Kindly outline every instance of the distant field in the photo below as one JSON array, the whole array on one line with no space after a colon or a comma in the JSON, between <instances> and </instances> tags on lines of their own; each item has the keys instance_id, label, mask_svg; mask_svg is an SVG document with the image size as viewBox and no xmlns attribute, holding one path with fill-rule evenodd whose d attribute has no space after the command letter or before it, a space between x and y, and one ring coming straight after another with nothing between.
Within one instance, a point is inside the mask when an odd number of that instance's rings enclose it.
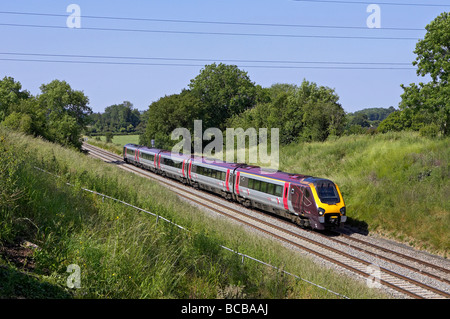
<instances>
[{"instance_id":1,"label":"distant field","mask_svg":"<svg viewBox=\"0 0 450 319\"><path fill-rule=\"evenodd\" d=\"M122 146L123 146L128 143L131 143L138 144L139 140L139 135L116 135L118 136L114 136L112 141L114 144L118 144ZM106 137L104 136L99 136L101 140L101 141L106 142ZM95 139L95 137L94 137L90 139Z\"/></svg>"}]
</instances>

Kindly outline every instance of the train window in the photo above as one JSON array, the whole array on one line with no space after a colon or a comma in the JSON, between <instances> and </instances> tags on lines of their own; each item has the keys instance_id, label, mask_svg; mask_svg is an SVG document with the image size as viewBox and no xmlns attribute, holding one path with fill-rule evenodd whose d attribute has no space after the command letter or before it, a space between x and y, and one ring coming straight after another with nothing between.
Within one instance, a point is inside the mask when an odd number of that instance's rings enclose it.
<instances>
[{"instance_id":1,"label":"train window","mask_svg":"<svg viewBox=\"0 0 450 319\"><path fill-rule=\"evenodd\" d=\"M226 179L226 172L221 172L221 180L225 181Z\"/></svg>"},{"instance_id":2,"label":"train window","mask_svg":"<svg viewBox=\"0 0 450 319\"><path fill-rule=\"evenodd\" d=\"M282 196L282 192L283 188L281 185L276 185L275 187L275 191L274 195L280 197Z\"/></svg>"},{"instance_id":3,"label":"train window","mask_svg":"<svg viewBox=\"0 0 450 319\"><path fill-rule=\"evenodd\" d=\"M268 183L266 182L261 182L261 184L260 191L263 192L267 193L267 191Z\"/></svg>"},{"instance_id":4,"label":"train window","mask_svg":"<svg viewBox=\"0 0 450 319\"><path fill-rule=\"evenodd\" d=\"M254 180L254 188L252 188L258 191L260 190L260 187L261 181L257 180Z\"/></svg>"},{"instance_id":5,"label":"train window","mask_svg":"<svg viewBox=\"0 0 450 319\"><path fill-rule=\"evenodd\" d=\"M267 192L268 193L270 194L274 194L274 191L275 185L271 183L268 183Z\"/></svg>"},{"instance_id":6,"label":"train window","mask_svg":"<svg viewBox=\"0 0 450 319\"><path fill-rule=\"evenodd\" d=\"M127 154L132 155L134 155L134 150L130 149L127 149Z\"/></svg>"},{"instance_id":7,"label":"train window","mask_svg":"<svg viewBox=\"0 0 450 319\"><path fill-rule=\"evenodd\" d=\"M309 199L310 194L308 189L306 189L304 193L307 199L308 197Z\"/></svg>"},{"instance_id":8,"label":"train window","mask_svg":"<svg viewBox=\"0 0 450 319\"><path fill-rule=\"evenodd\" d=\"M340 202L340 199L334 184L331 182L325 181L323 182L319 182L315 185L316 187L317 192L320 199L323 203L331 204L335 204Z\"/></svg>"},{"instance_id":9,"label":"train window","mask_svg":"<svg viewBox=\"0 0 450 319\"><path fill-rule=\"evenodd\" d=\"M154 160L154 156L153 154L141 153L141 157L146 160L152 161Z\"/></svg>"},{"instance_id":10,"label":"train window","mask_svg":"<svg viewBox=\"0 0 450 319\"><path fill-rule=\"evenodd\" d=\"M248 188L253 189L254 189L254 180L253 179L249 179L248 184Z\"/></svg>"}]
</instances>

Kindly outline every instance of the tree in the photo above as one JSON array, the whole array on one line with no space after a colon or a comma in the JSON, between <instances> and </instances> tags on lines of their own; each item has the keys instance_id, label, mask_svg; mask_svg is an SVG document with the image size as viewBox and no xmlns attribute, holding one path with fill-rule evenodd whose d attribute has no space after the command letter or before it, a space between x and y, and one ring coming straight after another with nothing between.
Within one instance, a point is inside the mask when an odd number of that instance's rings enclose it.
<instances>
[{"instance_id":1,"label":"tree","mask_svg":"<svg viewBox=\"0 0 450 319\"><path fill-rule=\"evenodd\" d=\"M22 86L20 82L16 82L12 77L5 77L0 81L0 122L2 122L7 116L13 112L12 108L17 105L23 100L30 98L30 94L27 90L22 90Z\"/></svg>"},{"instance_id":2,"label":"tree","mask_svg":"<svg viewBox=\"0 0 450 319\"><path fill-rule=\"evenodd\" d=\"M42 93L37 98L40 108L45 109L46 123L46 128L44 131L44 137L51 141L80 148L82 144L80 140L82 131L89 122L89 116L92 112L91 108L88 106L89 100L82 91L73 90L68 83L64 81L55 80L47 84L43 84L40 88Z\"/></svg>"},{"instance_id":3,"label":"tree","mask_svg":"<svg viewBox=\"0 0 450 319\"><path fill-rule=\"evenodd\" d=\"M151 146L151 140L154 139L156 147L165 148L169 148L174 145L178 141L171 141L171 135L172 131L177 128L187 128L193 137L194 125L194 120L200 118L201 111L199 106L201 102L188 90L184 90L179 94L175 94L163 97L150 105L146 115L147 120L145 133L140 136L140 144Z\"/></svg>"},{"instance_id":4,"label":"tree","mask_svg":"<svg viewBox=\"0 0 450 319\"><path fill-rule=\"evenodd\" d=\"M221 63L217 66L215 63L204 67L198 76L191 80L189 87L194 97L200 101L201 105L201 112L200 117L203 121L203 128L214 127L224 130L226 121L234 115L239 114L255 105L261 88L256 86L250 79L247 73L241 70L235 65L226 65Z\"/></svg>"},{"instance_id":5,"label":"tree","mask_svg":"<svg viewBox=\"0 0 450 319\"><path fill-rule=\"evenodd\" d=\"M427 83L411 84L408 86L401 85L404 91L399 107L403 111L409 112L408 116L413 119L410 127L417 130L424 126L432 124L439 126L440 130L443 135L450 135L450 85L449 81L450 69L450 13L444 12L431 22L426 28L427 32L424 38L417 43L416 48L414 52L417 56L413 64L417 66L417 75L424 77L425 76L431 76L431 81Z\"/></svg>"},{"instance_id":6,"label":"tree","mask_svg":"<svg viewBox=\"0 0 450 319\"><path fill-rule=\"evenodd\" d=\"M268 96L268 101L260 102L253 108L233 117L227 124L232 127L241 127L245 129L250 127L259 128L263 127L268 129L275 128L280 128L280 142L283 144L288 144L298 139L323 141L330 135L341 135L344 129L345 113L341 106L338 102L339 98L333 90L327 87L319 86L315 83L304 80L300 86L288 84L276 84L267 89L264 94Z\"/></svg>"},{"instance_id":7,"label":"tree","mask_svg":"<svg viewBox=\"0 0 450 319\"><path fill-rule=\"evenodd\" d=\"M89 122L88 116L92 113L92 109L88 106L89 100L82 91L73 90L67 82L65 81L54 80L48 84L41 85L40 89L42 93L39 96L39 103L47 109L50 115L61 115L66 114L74 118L81 127L85 127Z\"/></svg>"}]
</instances>

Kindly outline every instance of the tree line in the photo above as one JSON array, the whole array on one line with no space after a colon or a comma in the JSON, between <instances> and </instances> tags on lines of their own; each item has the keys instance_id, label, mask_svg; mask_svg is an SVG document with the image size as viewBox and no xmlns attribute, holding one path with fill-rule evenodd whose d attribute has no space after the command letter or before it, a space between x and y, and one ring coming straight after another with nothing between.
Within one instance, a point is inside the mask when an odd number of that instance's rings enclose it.
<instances>
[{"instance_id":1,"label":"tree line","mask_svg":"<svg viewBox=\"0 0 450 319\"><path fill-rule=\"evenodd\" d=\"M334 90L305 80L298 86L294 84L275 84L268 88L263 88L251 81L247 73L232 65L218 64L207 65L189 84L181 93L163 97L149 106L145 133L141 135L141 144L150 145L150 140L155 140L157 147L168 147L177 141L170 141L170 134L177 126L186 128L193 132L193 119L203 119L203 127L216 127L223 130L227 127L234 128L280 128L280 142L285 145L295 141L323 141L330 136L339 136L343 134L384 133L391 131L415 130L426 136L449 136L450 106L450 86L449 82L450 64L450 13L444 12L425 27L427 31L424 39L418 41L414 53L418 56L412 64L418 66L417 75L431 78L430 82L400 86L404 89L398 111L393 106L386 109L374 108L346 115Z\"/></svg>"},{"instance_id":2,"label":"tree line","mask_svg":"<svg viewBox=\"0 0 450 319\"><path fill-rule=\"evenodd\" d=\"M218 64L213 63L202 69L199 75L190 81L188 88L177 94L165 96L154 102L149 107L145 133L140 138L140 143L148 146L153 139L156 147L169 147L178 141L171 141L171 132L178 127L187 128L193 135L194 125L194 120L201 119L203 128L217 128L225 132L226 127L241 128L280 128L280 143L287 144L299 138L310 141L317 140L324 140L331 134L338 135L342 134L345 112L338 102L339 98L333 89L321 86L304 80L300 86L288 84L275 84L268 88L263 88L251 81L247 73L234 65Z\"/></svg>"},{"instance_id":3,"label":"tree line","mask_svg":"<svg viewBox=\"0 0 450 319\"><path fill-rule=\"evenodd\" d=\"M287 144L297 141L324 141L330 136L339 136L344 134L383 133L391 131L414 130L431 137L449 135L450 115L450 13L443 12L427 26L424 39L419 40L414 51L417 57L413 64L417 66L417 75L432 79L426 83L404 85L398 110L392 107L387 109L377 108L368 109L350 114L346 114L334 89L316 84L305 79L299 85L278 83L266 88L256 84L249 78L248 73L235 66L221 63L206 65L194 79L178 94L165 96L150 104L149 109L142 114L128 101L107 107L104 113L92 113L88 99L82 91L73 90L66 81L55 80L40 87L41 93L34 97L11 77L4 77L0 82L0 125L45 138L51 141L80 148L81 144L80 138L82 133L139 133L141 144L150 146L153 139L157 147L168 148L178 142L171 140L171 132L178 127L186 128L193 134L194 120L202 120L202 128L218 128L223 131L227 128L280 128L280 144Z\"/></svg>"},{"instance_id":4,"label":"tree line","mask_svg":"<svg viewBox=\"0 0 450 319\"><path fill-rule=\"evenodd\" d=\"M103 113L100 112L94 113L89 116L89 122L87 134L104 134L108 132L115 134L127 134L134 133L138 134L143 133L144 117L138 109L134 108L132 103L128 101L124 101L123 103L113 105L106 107Z\"/></svg>"}]
</instances>

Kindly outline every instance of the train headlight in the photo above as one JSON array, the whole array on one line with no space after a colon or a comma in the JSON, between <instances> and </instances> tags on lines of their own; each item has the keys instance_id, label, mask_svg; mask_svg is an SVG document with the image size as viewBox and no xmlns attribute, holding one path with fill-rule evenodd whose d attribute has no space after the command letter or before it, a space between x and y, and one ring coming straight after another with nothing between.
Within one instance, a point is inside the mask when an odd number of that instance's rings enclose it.
<instances>
[{"instance_id":1,"label":"train headlight","mask_svg":"<svg viewBox=\"0 0 450 319\"><path fill-rule=\"evenodd\" d=\"M319 216L323 216L325 212L325 209L321 208L318 208L318 212Z\"/></svg>"},{"instance_id":2,"label":"train headlight","mask_svg":"<svg viewBox=\"0 0 450 319\"><path fill-rule=\"evenodd\" d=\"M345 206L340 209L340 214L341 212L342 216L345 216L346 214L346 207Z\"/></svg>"}]
</instances>

